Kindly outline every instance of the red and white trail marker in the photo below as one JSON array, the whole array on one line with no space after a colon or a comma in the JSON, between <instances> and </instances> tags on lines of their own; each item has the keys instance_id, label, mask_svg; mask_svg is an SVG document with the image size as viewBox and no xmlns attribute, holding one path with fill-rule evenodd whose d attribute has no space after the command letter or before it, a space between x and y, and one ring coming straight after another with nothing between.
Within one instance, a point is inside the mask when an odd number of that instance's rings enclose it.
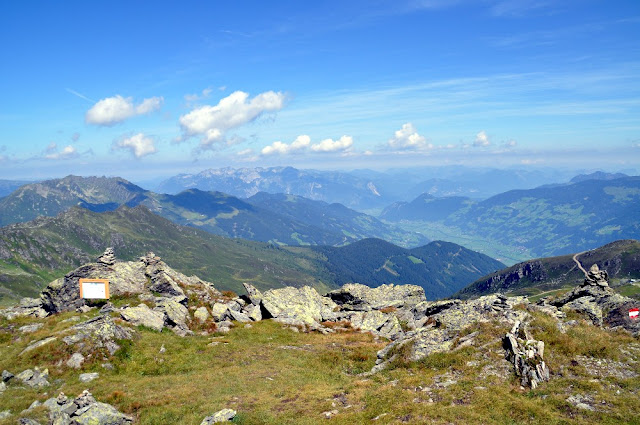
<instances>
[{"instance_id":1,"label":"red and white trail marker","mask_svg":"<svg viewBox=\"0 0 640 425\"><path fill-rule=\"evenodd\" d=\"M637 319L639 315L639 308L633 308L629 310L629 317L632 319Z\"/></svg>"}]
</instances>

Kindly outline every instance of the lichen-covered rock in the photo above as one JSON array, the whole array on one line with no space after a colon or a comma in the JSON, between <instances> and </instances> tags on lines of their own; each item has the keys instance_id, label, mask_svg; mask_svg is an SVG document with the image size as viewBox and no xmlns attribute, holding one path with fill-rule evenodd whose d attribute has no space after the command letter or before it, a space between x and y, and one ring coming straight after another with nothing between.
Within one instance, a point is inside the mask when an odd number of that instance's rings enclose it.
<instances>
[{"instance_id":1,"label":"lichen-covered rock","mask_svg":"<svg viewBox=\"0 0 640 425\"><path fill-rule=\"evenodd\" d=\"M47 337L47 338L37 341L34 342L28 345L25 349L20 352L20 355L22 355L33 350L37 349L50 343L58 339L56 338L58 337Z\"/></svg>"},{"instance_id":2,"label":"lichen-covered rock","mask_svg":"<svg viewBox=\"0 0 640 425\"><path fill-rule=\"evenodd\" d=\"M252 285L248 283L244 282L243 285L247 293L247 297L249 300L249 302L255 306L259 306L261 302L263 297L261 291L260 291Z\"/></svg>"},{"instance_id":3,"label":"lichen-covered rock","mask_svg":"<svg viewBox=\"0 0 640 425\"><path fill-rule=\"evenodd\" d=\"M212 425L210 424L225 422L230 421L236 416L237 412L231 409L226 408L217 412L212 415L207 417L202 421L200 425Z\"/></svg>"},{"instance_id":4,"label":"lichen-covered rock","mask_svg":"<svg viewBox=\"0 0 640 425\"><path fill-rule=\"evenodd\" d=\"M211 308L211 314L215 322L219 322L231 319L231 316L227 304L221 303L215 303Z\"/></svg>"},{"instance_id":5,"label":"lichen-covered rock","mask_svg":"<svg viewBox=\"0 0 640 425\"><path fill-rule=\"evenodd\" d=\"M320 296L316 290L308 286L299 288L289 287L269 290L263 293L262 305L269 317L281 319L291 319L298 320L308 325L323 321L325 317L331 317L334 308L338 306L332 302L327 303L327 300Z\"/></svg>"},{"instance_id":6,"label":"lichen-covered rock","mask_svg":"<svg viewBox=\"0 0 640 425\"><path fill-rule=\"evenodd\" d=\"M120 310L121 317L126 321L135 325L141 325L146 326L157 331L161 331L164 326L164 314L151 309L145 304L140 304L139 306L124 308Z\"/></svg>"},{"instance_id":7,"label":"lichen-covered rock","mask_svg":"<svg viewBox=\"0 0 640 425\"><path fill-rule=\"evenodd\" d=\"M40 388L51 385L48 381L48 375L49 377L48 369L40 370L37 366L33 369L28 369L16 375L16 379L20 381L24 384L30 387L35 388Z\"/></svg>"},{"instance_id":8,"label":"lichen-covered rock","mask_svg":"<svg viewBox=\"0 0 640 425\"><path fill-rule=\"evenodd\" d=\"M194 318L200 322L202 323L206 321L210 316L208 311L207 311L206 307L199 307L194 313Z\"/></svg>"},{"instance_id":9,"label":"lichen-covered rock","mask_svg":"<svg viewBox=\"0 0 640 425\"><path fill-rule=\"evenodd\" d=\"M0 316L2 316L9 320L12 320L18 317L29 317L44 318L49 314L44 310L42 302L40 298L22 298L18 305L6 309L0 310Z\"/></svg>"},{"instance_id":10,"label":"lichen-covered rock","mask_svg":"<svg viewBox=\"0 0 640 425\"><path fill-rule=\"evenodd\" d=\"M172 298L161 298L156 300L156 305L155 310L162 313L164 316L165 325L177 334L181 336L185 336L191 332L188 327L187 322L189 318L189 312L186 306L181 303L179 297L174 297Z\"/></svg>"},{"instance_id":11,"label":"lichen-covered rock","mask_svg":"<svg viewBox=\"0 0 640 425\"><path fill-rule=\"evenodd\" d=\"M63 338L64 342L69 345L76 345L79 351L105 347L111 355L120 348L117 344L115 340L124 339L131 339L134 332L130 329L116 324L110 316L106 315L101 315L78 324L69 329L71 334Z\"/></svg>"},{"instance_id":12,"label":"lichen-covered rock","mask_svg":"<svg viewBox=\"0 0 640 425\"><path fill-rule=\"evenodd\" d=\"M373 288L361 284L354 283L347 284L336 290L329 292L326 296L344 309L356 311L362 311L377 310L390 307L405 308L410 308L421 302L426 301L425 293L422 287L415 285L400 285L386 284Z\"/></svg>"},{"instance_id":13,"label":"lichen-covered rock","mask_svg":"<svg viewBox=\"0 0 640 425\"><path fill-rule=\"evenodd\" d=\"M74 400L70 400L62 393L56 398L49 399L42 404L50 410L50 424L63 425L125 425L133 422L133 418L120 412L115 408L108 404L99 402L93 397L91 393L86 390Z\"/></svg>"}]
</instances>

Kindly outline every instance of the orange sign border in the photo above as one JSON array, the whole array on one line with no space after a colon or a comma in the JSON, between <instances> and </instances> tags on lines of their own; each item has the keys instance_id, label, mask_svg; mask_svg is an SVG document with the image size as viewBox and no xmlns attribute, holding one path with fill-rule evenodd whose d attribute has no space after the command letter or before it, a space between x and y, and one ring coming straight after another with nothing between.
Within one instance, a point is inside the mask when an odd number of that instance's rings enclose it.
<instances>
[{"instance_id":1,"label":"orange sign border","mask_svg":"<svg viewBox=\"0 0 640 425\"><path fill-rule=\"evenodd\" d=\"M87 282L104 283L105 285L105 299L109 299L110 298L109 289L109 280L105 279L99 279L81 278L79 280L80 294L80 298L83 298L83 283Z\"/></svg>"}]
</instances>

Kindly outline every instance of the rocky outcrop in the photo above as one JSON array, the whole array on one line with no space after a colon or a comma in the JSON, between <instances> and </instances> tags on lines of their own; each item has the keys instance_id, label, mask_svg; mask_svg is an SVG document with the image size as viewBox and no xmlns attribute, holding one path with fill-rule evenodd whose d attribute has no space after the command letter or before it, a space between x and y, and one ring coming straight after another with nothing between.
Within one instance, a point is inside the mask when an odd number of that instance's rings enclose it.
<instances>
[{"instance_id":1,"label":"rocky outcrop","mask_svg":"<svg viewBox=\"0 0 640 425\"><path fill-rule=\"evenodd\" d=\"M266 313L266 317L285 322L287 323L309 325L317 324L324 320L332 320L335 316L332 312L337 306L334 302L327 298L320 296L316 290L308 286L300 288L288 287L266 291L263 295L261 303L263 309Z\"/></svg>"},{"instance_id":2,"label":"rocky outcrop","mask_svg":"<svg viewBox=\"0 0 640 425\"><path fill-rule=\"evenodd\" d=\"M142 294L151 292L160 297L175 299L182 304L186 304L186 295L181 286L187 287L205 299L220 295L211 283L203 281L196 277L188 277L172 269L157 256L151 252L136 261L126 262L117 261L112 248L108 248L98 259L96 263L84 265L74 270L63 277L52 282L44 289L40 297L43 309L48 313L54 313L73 310L85 305L85 300L80 298L79 287L80 278L101 279L107 279L109 283L109 290L111 295L129 295Z\"/></svg>"},{"instance_id":3,"label":"rocky outcrop","mask_svg":"<svg viewBox=\"0 0 640 425\"><path fill-rule=\"evenodd\" d=\"M410 308L421 302L427 301L423 287L412 285L401 285L385 284L375 288L372 288L365 285L353 283L354 284L347 284L336 290L330 292L326 295L338 305L347 310L362 311L378 310L391 307L398 308Z\"/></svg>"},{"instance_id":4,"label":"rocky outcrop","mask_svg":"<svg viewBox=\"0 0 640 425\"><path fill-rule=\"evenodd\" d=\"M479 322L484 322L496 320L509 325L514 322L523 318L527 314L522 311L514 310L513 306L525 301L524 297L518 297L508 298L503 295L499 294L482 297L478 299L469 301L449 300L419 303L412 308L414 329L406 333L378 352L377 359L373 372L381 369L396 359L397 353L403 350L408 361L417 361L433 353L450 351L456 341L460 343L461 332ZM473 345L473 337L466 339L465 344Z\"/></svg>"},{"instance_id":5,"label":"rocky outcrop","mask_svg":"<svg viewBox=\"0 0 640 425\"><path fill-rule=\"evenodd\" d=\"M12 320L18 317L29 317L42 318L47 316L49 314L43 308L42 300L38 298L22 298L18 305L2 310L0 310L0 315L9 320Z\"/></svg>"},{"instance_id":6,"label":"rocky outcrop","mask_svg":"<svg viewBox=\"0 0 640 425\"><path fill-rule=\"evenodd\" d=\"M535 340L528 334L525 327L520 321L516 321L510 332L505 335L504 342L504 347L506 351L506 357L513 365L517 376L521 378L521 385L527 387L536 388L540 382L549 381L549 370L544 361L544 342Z\"/></svg>"},{"instance_id":7,"label":"rocky outcrop","mask_svg":"<svg viewBox=\"0 0 640 425\"><path fill-rule=\"evenodd\" d=\"M108 315L99 315L87 321L76 325L70 328L71 333L63 338L64 343L68 345L72 345L76 348L76 352L82 352L91 351L98 348L105 348L112 356L120 347L115 341L125 339L132 339L134 332L130 329L116 324L112 318Z\"/></svg>"},{"instance_id":8,"label":"rocky outcrop","mask_svg":"<svg viewBox=\"0 0 640 425\"><path fill-rule=\"evenodd\" d=\"M42 404L49 410L50 423L57 425L125 425L133 423L133 418L120 412L114 407L109 404L98 402L89 391L86 390L75 399L70 399L61 392L56 398L49 399Z\"/></svg>"},{"instance_id":9,"label":"rocky outcrop","mask_svg":"<svg viewBox=\"0 0 640 425\"><path fill-rule=\"evenodd\" d=\"M640 321L628 318L628 310L633 307L637 307L637 301L614 292L609 286L607 272L599 269L598 265L594 263L588 272L583 283L565 295L557 299L549 299L545 300L548 304L565 311L574 311L586 315L596 326L621 327L630 331L635 335L640 335Z\"/></svg>"}]
</instances>

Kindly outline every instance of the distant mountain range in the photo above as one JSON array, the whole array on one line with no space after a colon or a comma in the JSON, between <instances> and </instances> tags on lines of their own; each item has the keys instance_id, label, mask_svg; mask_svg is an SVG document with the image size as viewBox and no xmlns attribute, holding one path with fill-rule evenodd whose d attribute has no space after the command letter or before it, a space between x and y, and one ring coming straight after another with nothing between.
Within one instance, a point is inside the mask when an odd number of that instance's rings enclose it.
<instances>
[{"instance_id":1,"label":"distant mountain range","mask_svg":"<svg viewBox=\"0 0 640 425\"><path fill-rule=\"evenodd\" d=\"M0 298L4 299L36 294L47 283L82 264L91 261L108 246L114 246L118 258L131 260L151 250L157 253L176 269L187 274L195 274L214 283L218 289L241 290L241 282L249 282L261 289L273 287L310 285L323 292L349 281L375 286L385 283L410 283L423 286L430 299L449 295L477 278L504 266L494 260L451 243L435 242L420 248L408 250L378 239L367 239L344 248L324 247L279 247L272 244L220 237L192 227L180 226L154 214L144 206L131 207L123 206L114 211L98 213L76 206L54 217L42 217L29 222L15 224L0 228Z\"/></svg>"},{"instance_id":2,"label":"distant mountain range","mask_svg":"<svg viewBox=\"0 0 640 425\"><path fill-rule=\"evenodd\" d=\"M454 295L462 299L477 297L497 292L518 295L530 295L559 289L565 287L572 287L584 280L584 274L578 267L573 254L554 257L541 258L520 263L485 276L477 280ZM640 279L640 240L619 240L587 252L580 253L576 256L583 268L588 270L593 264L597 264L601 270L606 270L612 283L616 280Z\"/></svg>"},{"instance_id":3,"label":"distant mountain range","mask_svg":"<svg viewBox=\"0 0 640 425\"><path fill-rule=\"evenodd\" d=\"M572 175L556 170L514 170L480 169L453 166L413 168L383 172L368 170L356 170L348 172L307 170L301 170L291 167L210 169L194 174L181 174L168 179L153 189L159 192L174 194L193 188L208 191L219 191L243 198L249 197L260 192L289 194L330 203L339 203L359 211L377 209L387 206L393 202L410 200L423 193L435 196L463 196L475 199L483 199L511 189L524 189L567 180Z\"/></svg>"},{"instance_id":4,"label":"distant mountain range","mask_svg":"<svg viewBox=\"0 0 640 425\"><path fill-rule=\"evenodd\" d=\"M348 207L363 209L385 205L395 200L379 192L372 180L367 179L340 172L325 172L310 170L299 170L292 167L274 167L272 168L245 168L237 169L229 168L205 170L197 174L184 174L173 177L160 184L156 190L165 193L178 193L185 190L194 188L210 191L219 191L244 198L252 196L259 192L292 194L309 199L343 204Z\"/></svg>"},{"instance_id":5,"label":"distant mountain range","mask_svg":"<svg viewBox=\"0 0 640 425\"><path fill-rule=\"evenodd\" d=\"M132 206L145 205L152 211L176 223L200 228L219 235L290 245L343 245L367 237L378 237L405 246L417 246L428 242L427 238L417 233L406 231L340 205L308 200L298 197L259 194L246 201L218 192L206 192L196 189L187 190L175 195L154 193L143 189L121 178L89 177L68 176L64 178L25 185L0 201L0 225L4 225L31 220L39 216L54 216L74 206L80 206L96 212L111 211L122 205Z\"/></svg>"},{"instance_id":6,"label":"distant mountain range","mask_svg":"<svg viewBox=\"0 0 640 425\"><path fill-rule=\"evenodd\" d=\"M541 187L533 189L509 191L479 202L463 198L433 198L425 194L410 203L397 203L385 209L380 218L397 223L414 230L419 230L420 226L406 224L412 222L422 222L425 229L434 223L462 233L527 251L533 256L552 256L590 249L620 239L640 239L640 176L611 179L590 179L578 178L576 183Z\"/></svg>"}]
</instances>

